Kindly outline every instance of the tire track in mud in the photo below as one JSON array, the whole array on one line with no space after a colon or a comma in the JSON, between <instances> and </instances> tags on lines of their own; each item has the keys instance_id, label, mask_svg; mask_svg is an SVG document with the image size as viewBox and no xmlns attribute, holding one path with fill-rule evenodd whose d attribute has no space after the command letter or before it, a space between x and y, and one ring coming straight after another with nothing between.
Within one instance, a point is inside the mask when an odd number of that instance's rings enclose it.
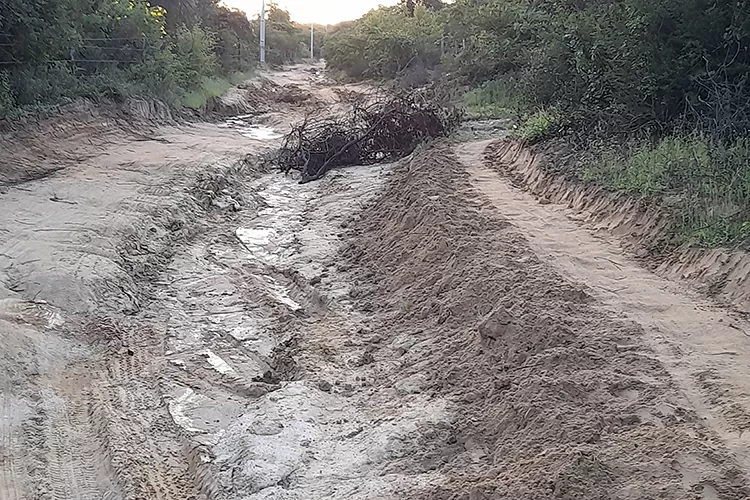
<instances>
[{"instance_id":1,"label":"tire track in mud","mask_svg":"<svg viewBox=\"0 0 750 500\"><path fill-rule=\"evenodd\" d=\"M97 324L99 336L108 330L108 336L117 340L92 372L92 392L88 399L91 414L95 416L102 456L100 461L106 465L103 470L111 472L122 491L122 498L151 498L161 500L188 497L197 493L196 486L191 483L187 473L188 466L187 441L181 437L179 429L173 425L160 391L158 383L159 372L162 367L164 334L136 324L124 326L111 321Z\"/></svg>"},{"instance_id":2,"label":"tire track in mud","mask_svg":"<svg viewBox=\"0 0 750 500\"><path fill-rule=\"evenodd\" d=\"M98 500L107 494L106 485L96 481L97 471L97 464L100 459L91 445L97 441L91 423L88 419L89 414L84 402L85 391L75 391L81 388L68 386L69 392L63 396L43 390L44 411L46 418L44 425L44 431L47 447L45 455L46 461L46 473L51 490L51 497L57 500L80 498L84 500Z\"/></svg>"},{"instance_id":3,"label":"tire track in mud","mask_svg":"<svg viewBox=\"0 0 750 500\"><path fill-rule=\"evenodd\" d=\"M50 419L57 419L63 422L71 421L67 408L61 406L59 398L48 402L44 401L45 396L57 397L44 383L44 372L64 357L58 350L64 352L71 347L64 342L58 342L48 336L47 330L60 325L60 314L45 304L8 298L0 300L0 374L3 382L1 386L0 430L3 446L0 450L0 457L4 457L2 464L2 487L0 491L2 498L50 498L81 493L85 495L87 487L86 480L75 476L71 471L75 466L69 455L64 458L56 456L55 451L63 453L60 444L70 440L72 436L48 427ZM62 482L57 488L53 485L54 479L60 477Z\"/></svg>"},{"instance_id":4,"label":"tire track in mud","mask_svg":"<svg viewBox=\"0 0 750 500\"><path fill-rule=\"evenodd\" d=\"M16 428L16 419L13 413L15 405L10 402L13 397L11 380L6 374L2 372L2 383L0 397L0 498L11 500L21 500L27 497L26 485L22 484L24 463L17 451L21 449L19 432Z\"/></svg>"},{"instance_id":5,"label":"tire track in mud","mask_svg":"<svg viewBox=\"0 0 750 500\"><path fill-rule=\"evenodd\" d=\"M120 259L113 276L97 290L103 303L97 314L70 315L64 328L58 313L50 314L44 306L15 299L0 299L0 347L11 346L15 358L7 358L8 349L3 349L3 368L18 369L7 378L22 387L24 400L37 402L23 421L23 441L16 441L13 452L24 451L22 471L13 464L12 478L24 479L33 484L34 491L8 493L7 497L51 499L137 499L212 498L210 488L205 488L206 464L182 430L173 423L161 390L160 380L164 362L165 331L153 329L137 317L128 318L119 314L118 306L132 314L149 294L147 283L168 262L175 245L191 235L182 226L200 215L200 204L209 204L224 194L209 191L227 189L227 179L237 174L238 169L219 166L215 175L224 179L223 183L210 184L214 178L210 173L203 173L199 200L184 198L180 204L152 214L130 228L131 238L119 248L101 249L106 261L105 274ZM141 217L156 205L137 197L129 204ZM90 263L83 254L73 266L73 274L82 273ZM39 328L29 332L26 344L16 346L24 331L22 325ZM72 355L63 342L70 342L80 353ZM3 465L3 478L8 477L9 466ZM3 389L2 399L5 403L10 395ZM18 325L4 328L8 321L15 321ZM109 230L105 231L110 237L120 234ZM6 488L15 488L8 479ZM22 401L15 401L16 412ZM91 316L98 319L84 323Z\"/></svg>"}]
</instances>

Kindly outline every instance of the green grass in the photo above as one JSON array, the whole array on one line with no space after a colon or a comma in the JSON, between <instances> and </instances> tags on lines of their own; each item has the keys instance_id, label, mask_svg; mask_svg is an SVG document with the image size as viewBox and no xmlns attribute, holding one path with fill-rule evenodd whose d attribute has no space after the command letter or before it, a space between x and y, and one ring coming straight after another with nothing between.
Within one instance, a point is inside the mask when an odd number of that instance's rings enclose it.
<instances>
[{"instance_id":1,"label":"green grass","mask_svg":"<svg viewBox=\"0 0 750 500\"><path fill-rule=\"evenodd\" d=\"M490 81L479 87L466 92L462 97L462 104L469 119L515 118L530 106L513 91L513 81L508 79Z\"/></svg>"},{"instance_id":2,"label":"green grass","mask_svg":"<svg viewBox=\"0 0 750 500\"><path fill-rule=\"evenodd\" d=\"M553 109L539 109L521 97L516 90L517 85L513 78L508 77L488 82L479 87L465 93L462 97L462 104L468 120L497 119L510 119L520 125L513 136L532 144L551 137L560 130L561 116Z\"/></svg>"},{"instance_id":3,"label":"green grass","mask_svg":"<svg viewBox=\"0 0 750 500\"><path fill-rule=\"evenodd\" d=\"M254 72L237 72L227 77L206 77L202 79L201 88L189 93L182 98L181 104L186 107L193 109L198 109L205 105L209 99L221 96L230 88L243 82L253 77Z\"/></svg>"},{"instance_id":4,"label":"green grass","mask_svg":"<svg viewBox=\"0 0 750 500\"><path fill-rule=\"evenodd\" d=\"M547 109L540 109L530 115L523 120L521 125L514 135L518 138L530 144L536 143L553 136L559 130L561 122L560 115L553 110Z\"/></svg>"},{"instance_id":5,"label":"green grass","mask_svg":"<svg viewBox=\"0 0 750 500\"><path fill-rule=\"evenodd\" d=\"M750 243L750 142L716 143L698 135L664 137L657 141L645 141L623 149L601 152L595 160L587 163L578 173L582 180L597 183L610 190L660 201L674 216L675 223L674 244L689 243L710 247Z\"/></svg>"}]
</instances>

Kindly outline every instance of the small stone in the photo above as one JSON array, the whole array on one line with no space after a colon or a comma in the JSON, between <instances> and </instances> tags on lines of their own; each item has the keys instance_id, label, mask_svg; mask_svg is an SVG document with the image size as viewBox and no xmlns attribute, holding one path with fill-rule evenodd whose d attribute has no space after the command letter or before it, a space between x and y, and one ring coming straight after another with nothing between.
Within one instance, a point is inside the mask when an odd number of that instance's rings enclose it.
<instances>
[{"instance_id":1,"label":"small stone","mask_svg":"<svg viewBox=\"0 0 750 500\"><path fill-rule=\"evenodd\" d=\"M515 325L512 317L505 308L499 306L484 317L479 323L477 327L479 333L482 339L495 340L511 335L515 332Z\"/></svg>"},{"instance_id":2,"label":"small stone","mask_svg":"<svg viewBox=\"0 0 750 500\"><path fill-rule=\"evenodd\" d=\"M331 392L332 388L332 386L329 382L325 380L322 380L318 382L318 387L321 391L326 392Z\"/></svg>"}]
</instances>

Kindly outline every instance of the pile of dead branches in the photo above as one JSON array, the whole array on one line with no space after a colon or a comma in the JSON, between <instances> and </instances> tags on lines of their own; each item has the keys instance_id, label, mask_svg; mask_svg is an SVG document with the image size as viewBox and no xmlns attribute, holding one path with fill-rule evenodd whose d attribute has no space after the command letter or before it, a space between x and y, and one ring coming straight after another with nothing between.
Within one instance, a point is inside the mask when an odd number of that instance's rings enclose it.
<instances>
[{"instance_id":1,"label":"pile of dead branches","mask_svg":"<svg viewBox=\"0 0 750 500\"><path fill-rule=\"evenodd\" d=\"M309 116L286 135L275 161L285 173L295 170L301 171L301 183L320 179L326 172L335 167L371 164L394 161L408 155L424 140L448 135L460 123L460 113L456 108L448 104L448 100L433 89L420 89L387 95L379 94L349 101L350 109L346 114L314 118Z\"/></svg>"}]
</instances>

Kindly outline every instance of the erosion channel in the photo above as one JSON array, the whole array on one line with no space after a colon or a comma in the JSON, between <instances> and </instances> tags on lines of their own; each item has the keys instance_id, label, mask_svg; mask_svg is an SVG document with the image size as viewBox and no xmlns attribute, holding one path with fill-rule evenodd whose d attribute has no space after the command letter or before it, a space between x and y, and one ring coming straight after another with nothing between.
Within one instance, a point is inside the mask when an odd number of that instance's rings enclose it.
<instances>
[{"instance_id":1,"label":"erosion channel","mask_svg":"<svg viewBox=\"0 0 750 500\"><path fill-rule=\"evenodd\" d=\"M278 146L282 135L313 106L335 110L348 89L324 82L306 65L268 74L262 109L250 100L251 90L234 89L222 102L238 115L217 124L156 121L148 128L124 127L118 120L82 112L81 117L6 135L0 218L0 499L172 500L443 499L603 499L736 500L750 498L746 475L750 464L748 380L750 325L697 295L684 285L653 274L563 206L543 204L513 185L484 153L493 141L431 142L401 162L331 170L322 180L305 184L260 167L257 156ZM34 176L24 180L18 170L32 168Z\"/></svg>"}]
</instances>

